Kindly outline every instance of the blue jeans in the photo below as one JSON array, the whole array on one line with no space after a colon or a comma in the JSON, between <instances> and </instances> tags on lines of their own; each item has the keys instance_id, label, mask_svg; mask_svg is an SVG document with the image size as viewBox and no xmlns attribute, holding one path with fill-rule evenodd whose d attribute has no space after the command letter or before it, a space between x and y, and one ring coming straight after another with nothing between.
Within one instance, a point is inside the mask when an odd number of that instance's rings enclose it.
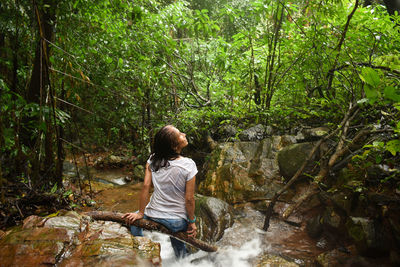
<instances>
[{"instance_id":1,"label":"blue jeans","mask_svg":"<svg viewBox=\"0 0 400 267\"><path fill-rule=\"evenodd\" d=\"M186 231L188 226L187 221L184 219L166 219L149 217L145 215L144 214L144 219L146 219L154 221L159 223L163 225L171 231L173 232ZM171 244L174 251L176 257L179 258L183 258L187 256L189 254L187 249L185 243L176 239L172 237L170 237ZM143 232L141 228L134 226L130 226L130 230L132 235L137 236L143 236Z\"/></svg>"}]
</instances>

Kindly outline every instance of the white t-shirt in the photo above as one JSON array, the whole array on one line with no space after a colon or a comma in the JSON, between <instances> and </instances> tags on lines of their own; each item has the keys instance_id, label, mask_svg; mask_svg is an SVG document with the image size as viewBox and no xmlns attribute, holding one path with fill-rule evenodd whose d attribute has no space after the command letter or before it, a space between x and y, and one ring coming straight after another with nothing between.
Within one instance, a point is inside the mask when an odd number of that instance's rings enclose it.
<instances>
[{"instance_id":1,"label":"white t-shirt","mask_svg":"<svg viewBox=\"0 0 400 267\"><path fill-rule=\"evenodd\" d=\"M154 187L154 191L147 206L146 207L144 212L147 216L156 218L173 219L182 218L187 219L185 200L186 182L194 178L198 171L195 163L192 159L184 157L177 158L179 159L169 161L169 166L162 168L155 172L152 171L152 182ZM151 164L150 158L147 162Z\"/></svg>"}]
</instances>

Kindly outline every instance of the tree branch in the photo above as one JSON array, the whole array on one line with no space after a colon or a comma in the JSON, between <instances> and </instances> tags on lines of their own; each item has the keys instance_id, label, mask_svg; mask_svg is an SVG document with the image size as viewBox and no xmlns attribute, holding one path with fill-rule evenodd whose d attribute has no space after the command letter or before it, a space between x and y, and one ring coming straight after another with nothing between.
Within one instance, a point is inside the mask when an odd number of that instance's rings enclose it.
<instances>
[{"instance_id":1,"label":"tree branch","mask_svg":"<svg viewBox=\"0 0 400 267\"><path fill-rule=\"evenodd\" d=\"M286 191L300 176L305 168L312 158L322 143L330 138L334 135L340 130L346 127L349 120L350 116L357 107L351 103L347 112L338 128L333 131L320 140L316 143L303 164L285 186L275 194L270 203L268 207L266 212L266 216L264 222L263 230L267 231L269 227L269 222L273 212L273 208L282 193ZM294 204L290 206L284 211L283 215L284 219L288 218L292 212L294 210L310 196L316 192L315 188L318 188L313 184L305 195L299 198ZM341 132L347 131L346 129ZM353 115L351 118L355 117Z\"/></svg>"},{"instance_id":2,"label":"tree branch","mask_svg":"<svg viewBox=\"0 0 400 267\"><path fill-rule=\"evenodd\" d=\"M333 78L334 74L334 69L336 68L339 58L341 49L344 42L349 25L352 18L359 4L359 0L356 0L355 5L353 9L349 15L348 15L346 24L345 25L344 29L338 44L335 50L337 50L337 54L333 65L331 69L328 72L328 82L327 91L331 91L330 90L332 87Z\"/></svg>"},{"instance_id":3,"label":"tree branch","mask_svg":"<svg viewBox=\"0 0 400 267\"><path fill-rule=\"evenodd\" d=\"M162 224L149 220L144 219L140 219L135 221L132 225L151 231L155 231L163 233L171 236L197 248L207 252L216 252L218 249L218 247L209 244L201 240L194 238L190 237L184 232L172 232ZM97 220L112 221L126 225L126 221L123 218L124 213L112 212L92 211L85 214L93 218L91 219Z\"/></svg>"}]
</instances>

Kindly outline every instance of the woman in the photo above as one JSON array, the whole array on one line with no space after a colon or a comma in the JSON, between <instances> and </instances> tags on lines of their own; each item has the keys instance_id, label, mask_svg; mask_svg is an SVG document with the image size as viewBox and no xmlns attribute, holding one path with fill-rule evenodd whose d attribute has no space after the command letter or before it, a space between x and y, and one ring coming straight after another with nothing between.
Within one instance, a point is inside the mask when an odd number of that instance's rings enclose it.
<instances>
[{"instance_id":1,"label":"woman","mask_svg":"<svg viewBox=\"0 0 400 267\"><path fill-rule=\"evenodd\" d=\"M183 231L187 231L188 235L194 237L196 236L197 230L195 223L196 218L194 214L195 208L194 192L195 190L195 176L197 173L197 169L193 160L180 155L182 149L188 145L186 135L171 125L165 126L156 133L153 148L153 152L146 164L145 175L143 186L140 197L139 207L139 211L135 213L126 213L124 217L129 225L136 220L144 218L148 219L161 223L173 232ZM171 237L171 243L177 258L186 256L188 252L184 243L176 239ZM131 226L131 233L136 236L142 236L142 230L134 226ZM149 202L149 191L153 184L154 190Z\"/></svg>"}]
</instances>

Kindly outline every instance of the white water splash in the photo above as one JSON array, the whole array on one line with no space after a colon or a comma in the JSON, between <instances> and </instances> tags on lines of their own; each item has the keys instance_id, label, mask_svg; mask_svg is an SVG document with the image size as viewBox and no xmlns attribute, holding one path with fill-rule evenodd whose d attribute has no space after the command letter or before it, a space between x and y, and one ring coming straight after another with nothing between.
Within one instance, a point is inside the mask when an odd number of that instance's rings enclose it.
<instances>
[{"instance_id":1,"label":"white water splash","mask_svg":"<svg viewBox=\"0 0 400 267\"><path fill-rule=\"evenodd\" d=\"M251 261L262 252L261 246L261 241L257 235L252 239L236 247L228 246L220 247L219 251L214 253L208 253L201 251L190 255L184 259L176 260L173 250L170 243L169 236L154 232L148 232L144 231L144 235L161 244L161 250L162 266L167 267L183 267L181 266L190 267L243 267L252 266Z\"/></svg>"}]
</instances>

